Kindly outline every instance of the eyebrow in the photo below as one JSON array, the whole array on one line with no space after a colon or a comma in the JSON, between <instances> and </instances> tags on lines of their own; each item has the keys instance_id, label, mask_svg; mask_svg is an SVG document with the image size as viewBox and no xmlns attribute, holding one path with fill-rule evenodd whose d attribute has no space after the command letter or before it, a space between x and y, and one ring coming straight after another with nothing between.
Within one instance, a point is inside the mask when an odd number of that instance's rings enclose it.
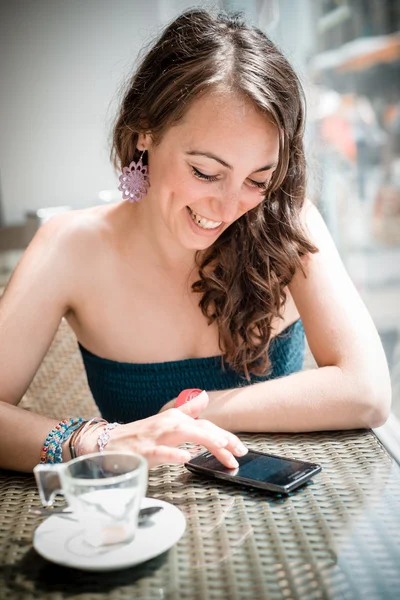
<instances>
[{"instance_id":1,"label":"eyebrow","mask_svg":"<svg viewBox=\"0 0 400 600\"><path fill-rule=\"evenodd\" d=\"M212 159L218 162L225 167L232 170L234 168L222 159L211 153L194 150L186 152L187 155L194 156L204 156ZM277 163L272 163L263 167L251 172L256 173L265 171L277 166Z\"/></svg>"}]
</instances>

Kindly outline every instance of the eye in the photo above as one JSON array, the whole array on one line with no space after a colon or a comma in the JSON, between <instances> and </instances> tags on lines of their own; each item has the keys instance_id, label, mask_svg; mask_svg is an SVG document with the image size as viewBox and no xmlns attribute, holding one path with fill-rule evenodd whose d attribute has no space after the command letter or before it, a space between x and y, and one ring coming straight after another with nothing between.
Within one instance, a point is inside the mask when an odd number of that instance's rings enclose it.
<instances>
[{"instance_id":1,"label":"eye","mask_svg":"<svg viewBox=\"0 0 400 600\"><path fill-rule=\"evenodd\" d=\"M248 180L251 186L258 188L259 190L264 192L267 190L268 186L268 182L257 182L252 180Z\"/></svg>"},{"instance_id":2,"label":"eye","mask_svg":"<svg viewBox=\"0 0 400 600\"><path fill-rule=\"evenodd\" d=\"M192 172L195 177L204 181L214 182L219 180L217 176L208 175L203 173L193 166L191 166ZM262 192L266 192L268 187L268 182L258 182L248 179L249 183L251 187L254 187L258 189Z\"/></svg>"},{"instance_id":3,"label":"eye","mask_svg":"<svg viewBox=\"0 0 400 600\"><path fill-rule=\"evenodd\" d=\"M207 175L199 171L199 170L192 166L191 168L192 170L193 175L199 179L207 181L216 181L218 180L217 176L215 176Z\"/></svg>"}]
</instances>

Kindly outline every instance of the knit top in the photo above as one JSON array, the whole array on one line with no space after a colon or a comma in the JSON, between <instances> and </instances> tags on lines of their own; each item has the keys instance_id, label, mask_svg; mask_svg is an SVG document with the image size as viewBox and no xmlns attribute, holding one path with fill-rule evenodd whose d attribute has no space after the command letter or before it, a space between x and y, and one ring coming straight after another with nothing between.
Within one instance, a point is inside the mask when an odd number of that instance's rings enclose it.
<instances>
[{"instance_id":1,"label":"knit top","mask_svg":"<svg viewBox=\"0 0 400 600\"><path fill-rule=\"evenodd\" d=\"M188 388L199 388L208 391L238 388L291 374L302 369L304 356L304 330L300 318L271 340L269 348L269 355L271 366L269 373L263 376L251 375L250 383L226 364L222 365L222 356L218 356L145 364L120 362L98 357L79 344L91 393L102 415L106 420L125 423L148 417L155 414L169 401L177 397L182 390Z\"/></svg>"}]
</instances>

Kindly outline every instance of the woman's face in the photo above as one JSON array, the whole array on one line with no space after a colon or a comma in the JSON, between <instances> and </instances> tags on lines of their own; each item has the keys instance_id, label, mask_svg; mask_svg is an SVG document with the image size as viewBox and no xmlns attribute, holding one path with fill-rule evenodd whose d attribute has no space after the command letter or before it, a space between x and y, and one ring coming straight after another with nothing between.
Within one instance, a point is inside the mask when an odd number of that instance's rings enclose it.
<instances>
[{"instance_id":1,"label":"woman's face","mask_svg":"<svg viewBox=\"0 0 400 600\"><path fill-rule=\"evenodd\" d=\"M188 250L203 250L210 246L224 230L245 213L261 202L278 161L279 151L279 129L250 102L235 94L223 94L214 92L204 96L194 102L181 121L166 132L158 145L152 144L149 136L140 136L138 146L148 149L150 188L143 201L151 211L152 219L166 228L176 241Z\"/></svg>"}]
</instances>

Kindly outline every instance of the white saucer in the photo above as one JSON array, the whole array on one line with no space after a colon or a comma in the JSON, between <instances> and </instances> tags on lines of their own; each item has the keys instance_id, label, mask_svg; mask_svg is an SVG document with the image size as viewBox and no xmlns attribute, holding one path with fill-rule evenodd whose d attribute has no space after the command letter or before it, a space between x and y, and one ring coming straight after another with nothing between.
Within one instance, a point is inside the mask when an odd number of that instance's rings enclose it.
<instances>
[{"instance_id":1,"label":"white saucer","mask_svg":"<svg viewBox=\"0 0 400 600\"><path fill-rule=\"evenodd\" d=\"M133 566L148 560L164 552L174 545L182 536L186 528L186 521L182 512L172 504L156 499L144 498L140 507L162 506L163 510L150 517L146 524L138 528L134 539L130 542L113 546L103 546L97 549L91 547L83 541L81 525L76 521L57 515L47 518L35 531L33 541L34 548L44 558L60 565L88 571L108 571Z\"/></svg>"}]
</instances>

